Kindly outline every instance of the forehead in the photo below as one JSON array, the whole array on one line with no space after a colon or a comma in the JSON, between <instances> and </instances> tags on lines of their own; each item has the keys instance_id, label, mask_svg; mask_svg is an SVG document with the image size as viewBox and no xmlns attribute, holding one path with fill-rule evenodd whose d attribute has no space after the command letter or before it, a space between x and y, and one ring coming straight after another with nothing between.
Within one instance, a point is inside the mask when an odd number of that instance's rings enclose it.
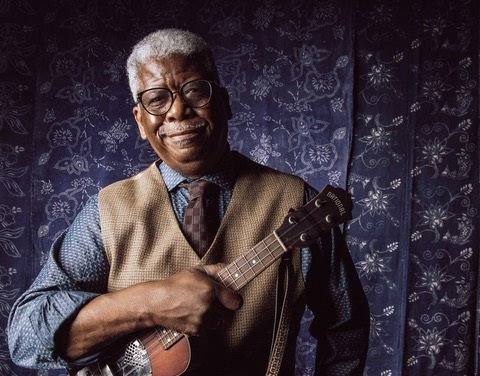
<instances>
[{"instance_id":1,"label":"forehead","mask_svg":"<svg viewBox=\"0 0 480 376\"><path fill-rule=\"evenodd\" d=\"M179 55L173 55L173 56L162 58L154 58L149 60L139 68L139 79L143 89L160 84L174 87L179 85L188 80L199 78L208 78L206 70L202 63L197 59Z\"/></svg>"}]
</instances>

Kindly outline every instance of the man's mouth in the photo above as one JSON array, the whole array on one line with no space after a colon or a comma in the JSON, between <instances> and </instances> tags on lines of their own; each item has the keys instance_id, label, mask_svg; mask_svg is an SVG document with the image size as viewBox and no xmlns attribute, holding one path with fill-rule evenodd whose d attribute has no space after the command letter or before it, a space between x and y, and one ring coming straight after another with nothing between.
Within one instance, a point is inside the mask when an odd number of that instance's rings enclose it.
<instances>
[{"instance_id":1,"label":"man's mouth","mask_svg":"<svg viewBox=\"0 0 480 376\"><path fill-rule=\"evenodd\" d=\"M203 122L200 123L192 124L166 123L162 124L157 132L158 136L163 137L173 137L180 136L194 132L201 128L205 127L207 125Z\"/></svg>"},{"instance_id":2,"label":"man's mouth","mask_svg":"<svg viewBox=\"0 0 480 376\"><path fill-rule=\"evenodd\" d=\"M168 138L173 142L181 146L184 146L192 143L206 125L205 121L200 123L190 124L169 123L165 123L161 125L156 134L162 138Z\"/></svg>"}]
</instances>

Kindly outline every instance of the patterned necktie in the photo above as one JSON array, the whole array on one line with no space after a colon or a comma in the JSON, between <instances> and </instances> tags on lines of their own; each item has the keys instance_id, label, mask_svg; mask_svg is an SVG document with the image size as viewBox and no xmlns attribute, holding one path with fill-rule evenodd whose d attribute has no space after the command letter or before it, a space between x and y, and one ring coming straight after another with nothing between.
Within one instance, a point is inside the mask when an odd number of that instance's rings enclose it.
<instances>
[{"instance_id":1,"label":"patterned necktie","mask_svg":"<svg viewBox=\"0 0 480 376\"><path fill-rule=\"evenodd\" d=\"M183 225L183 229L186 237L190 244L201 258L204 255L209 246L213 236L208 227L209 222L206 213L206 208L205 203L207 190L216 184L204 180L200 180L187 184L180 185L188 189L190 200L185 210Z\"/></svg>"}]
</instances>

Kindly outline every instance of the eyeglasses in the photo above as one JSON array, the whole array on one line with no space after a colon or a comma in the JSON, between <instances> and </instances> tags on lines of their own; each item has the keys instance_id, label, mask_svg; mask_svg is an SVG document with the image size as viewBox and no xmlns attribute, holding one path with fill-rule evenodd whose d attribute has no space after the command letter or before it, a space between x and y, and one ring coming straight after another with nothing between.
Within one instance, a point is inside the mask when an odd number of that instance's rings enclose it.
<instances>
[{"instance_id":1,"label":"eyeglasses","mask_svg":"<svg viewBox=\"0 0 480 376\"><path fill-rule=\"evenodd\" d=\"M212 94L212 83L218 86L215 82L203 79L196 79L183 84L178 91L174 92L167 88L151 88L138 93L137 96L137 100L144 108L150 114L157 116L163 115L169 111L175 100L175 94L179 94L184 104L192 108L200 108L205 106L210 102Z\"/></svg>"}]
</instances>

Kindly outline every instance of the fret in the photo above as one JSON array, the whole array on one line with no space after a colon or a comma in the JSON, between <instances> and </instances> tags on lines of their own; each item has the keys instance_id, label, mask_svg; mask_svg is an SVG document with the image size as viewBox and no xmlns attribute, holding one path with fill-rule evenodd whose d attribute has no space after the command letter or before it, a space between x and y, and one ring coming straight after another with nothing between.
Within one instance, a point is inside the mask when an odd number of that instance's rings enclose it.
<instances>
[{"instance_id":1,"label":"fret","mask_svg":"<svg viewBox=\"0 0 480 376\"><path fill-rule=\"evenodd\" d=\"M217 273L217 279L226 286L231 286L237 290L244 286L282 256L286 252L291 249L308 245L327 230L352 218L351 212L353 204L347 193L343 190L327 186L323 191L301 208L289 213L284 222L278 229L257 244L240 257ZM93 375L97 376L118 375L117 370L123 371L122 375L183 375L187 369L191 358L188 336L172 330L160 327L147 330L127 344L119 343L112 347L110 351L102 355L95 365L89 365L77 372L76 376ZM173 373L164 373L165 364ZM179 343L186 342L181 346L173 346ZM151 371L145 370L152 365ZM185 337L186 341L179 341Z\"/></svg>"},{"instance_id":2,"label":"fret","mask_svg":"<svg viewBox=\"0 0 480 376\"><path fill-rule=\"evenodd\" d=\"M227 287L231 287L235 284L235 280L233 275L231 272L232 263L220 271L217 275L222 283Z\"/></svg>"},{"instance_id":3,"label":"fret","mask_svg":"<svg viewBox=\"0 0 480 376\"><path fill-rule=\"evenodd\" d=\"M242 284L246 283L246 280L244 275L241 269L238 264L239 260L235 260L237 261L229 265L228 270L229 268L229 274L230 274L232 278L231 283L234 285L235 289L239 289Z\"/></svg>"},{"instance_id":4,"label":"fret","mask_svg":"<svg viewBox=\"0 0 480 376\"><path fill-rule=\"evenodd\" d=\"M244 286L274 262L286 251L273 233L250 249L250 250L220 271L217 275L220 280L225 286L238 290Z\"/></svg>"},{"instance_id":5,"label":"fret","mask_svg":"<svg viewBox=\"0 0 480 376\"><path fill-rule=\"evenodd\" d=\"M240 268L241 271L244 276L246 283L254 278L258 273L259 267L261 267L261 263L258 262L259 258L257 257L256 253L249 257L250 256L250 252L248 252L248 253L241 257L239 261L242 260L243 262Z\"/></svg>"},{"instance_id":6,"label":"fret","mask_svg":"<svg viewBox=\"0 0 480 376\"><path fill-rule=\"evenodd\" d=\"M160 343L165 350L166 350L175 344L183 335L183 334L170 329L167 329L162 327L158 327L154 329L156 330L157 338Z\"/></svg>"},{"instance_id":7,"label":"fret","mask_svg":"<svg viewBox=\"0 0 480 376\"><path fill-rule=\"evenodd\" d=\"M261 243L264 247L262 251L261 250L262 255L260 256L264 263L268 265L270 265L276 258L274 255L274 251L270 248L271 244L270 245L265 242L269 238L262 240Z\"/></svg>"},{"instance_id":8,"label":"fret","mask_svg":"<svg viewBox=\"0 0 480 376\"><path fill-rule=\"evenodd\" d=\"M265 259L265 244L259 243L249 252L247 253L248 261L248 266L251 270L255 272L256 275L261 271L265 269L265 267L269 265L269 260Z\"/></svg>"}]
</instances>

